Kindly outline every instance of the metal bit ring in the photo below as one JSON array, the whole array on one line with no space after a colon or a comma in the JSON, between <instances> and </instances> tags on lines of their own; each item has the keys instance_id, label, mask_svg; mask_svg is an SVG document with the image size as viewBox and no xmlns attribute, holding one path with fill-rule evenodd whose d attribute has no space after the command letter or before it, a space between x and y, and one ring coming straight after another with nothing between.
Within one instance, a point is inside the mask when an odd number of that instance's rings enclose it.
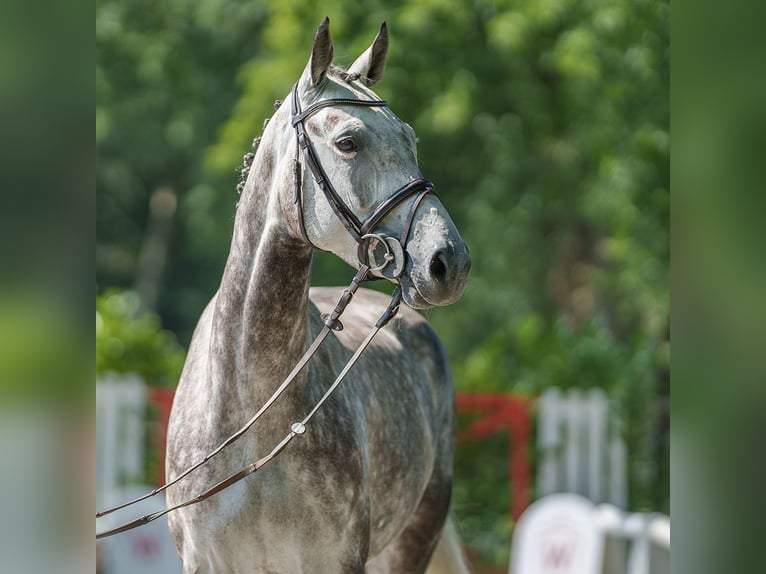
<instances>
[{"instance_id":1,"label":"metal bit ring","mask_svg":"<svg viewBox=\"0 0 766 574\"><path fill-rule=\"evenodd\" d=\"M384 245L386 251L383 256L384 262L377 266L370 268L370 271L379 271L383 269L395 260L395 256L391 251L390 247L384 236L374 233L369 233L361 236L361 240L376 239Z\"/></svg>"}]
</instances>

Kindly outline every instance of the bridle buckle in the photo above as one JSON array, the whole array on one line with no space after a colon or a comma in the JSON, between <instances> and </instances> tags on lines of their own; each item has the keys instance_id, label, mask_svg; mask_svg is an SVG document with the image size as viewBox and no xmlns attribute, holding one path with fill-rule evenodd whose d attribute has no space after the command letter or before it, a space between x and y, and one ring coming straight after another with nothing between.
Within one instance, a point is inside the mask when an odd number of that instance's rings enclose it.
<instances>
[{"instance_id":1,"label":"bridle buckle","mask_svg":"<svg viewBox=\"0 0 766 574\"><path fill-rule=\"evenodd\" d=\"M367 233L360 238L366 264L370 267L369 273L375 277L388 279L396 283L405 269L406 260L403 247L397 238L377 233Z\"/></svg>"}]
</instances>

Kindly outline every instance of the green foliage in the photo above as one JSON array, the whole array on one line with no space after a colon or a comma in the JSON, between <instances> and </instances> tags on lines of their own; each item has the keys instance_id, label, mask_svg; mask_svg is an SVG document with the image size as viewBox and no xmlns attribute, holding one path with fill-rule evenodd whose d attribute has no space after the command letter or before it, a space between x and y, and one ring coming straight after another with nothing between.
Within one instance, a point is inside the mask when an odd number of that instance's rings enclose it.
<instances>
[{"instance_id":1,"label":"green foliage","mask_svg":"<svg viewBox=\"0 0 766 574\"><path fill-rule=\"evenodd\" d=\"M266 18L264 5L248 0L173 0L124 2L113 0L99 0L96 12L96 135L98 158L96 173L98 208L96 266L101 291L110 286L131 287L134 283L139 251L146 229L149 198L159 188L170 188L178 198L179 208L159 305L164 323L188 342L195 321L217 284L228 247L235 204L235 166L240 163L245 144L231 156L224 175L213 177L203 167L204 150L214 142L220 125L228 115L239 92L235 81L240 67L259 53L258 37Z\"/></svg>"},{"instance_id":2,"label":"green foliage","mask_svg":"<svg viewBox=\"0 0 766 574\"><path fill-rule=\"evenodd\" d=\"M470 549L473 558L491 564L507 564L512 530L512 519L509 514L510 493L508 487L509 479L507 458L508 454L508 437L506 432L486 438L480 443L469 441L459 444L456 454L452 500L452 510L458 521L461 537L465 545Z\"/></svg>"},{"instance_id":3,"label":"green foliage","mask_svg":"<svg viewBox=\"0 0 766 574\"><path fill-rule=\"evenodd\" d=\"M139 300L135 293L115 290L109 290L96 298L96 373L111 371L119 373L132 372L139 373L147 384L154 386L175 386L181 373L185 356L184 350L178 343L174 334L162 329L159 317L152 313L139 313Z\"/></svg>"}]
</instances>

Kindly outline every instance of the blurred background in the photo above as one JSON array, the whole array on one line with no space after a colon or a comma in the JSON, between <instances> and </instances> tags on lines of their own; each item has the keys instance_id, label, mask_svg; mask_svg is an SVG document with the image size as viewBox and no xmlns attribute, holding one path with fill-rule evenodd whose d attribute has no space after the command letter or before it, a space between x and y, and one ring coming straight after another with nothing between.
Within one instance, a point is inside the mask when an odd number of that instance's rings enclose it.
<instances>
[{"instance_id":1,"label":"blurred background","mask_svg":"<svg viewBox=\"0 0 766 574\"><path fill-rule=\"evenodd\" d=\"M191 334L201 311L218 286L231 238L242 159L273 109L274 100L284 98L308 61L314 29L329 15L337 64L348 65L370 44L382 20L388 23L391 43L385 75L376 90L419 135L419 160L471 249L473 265L468 287L459 303L426 313L447 347L459 396L460 424L453 503L457 526L473 561L490 572L506 572L514 524L526 504L551 491L571 490L634 512L669 511L669 3L644 0L416 0L393 2L351 0L317 3L304 0L156 0L152 2L99 0L96 5L96 313L96 368L100 382L135 376L149 389L143 396L149 406L141 467L115 480L152 483L160 479L162 411L177 381ZM344 263L325 255L316 257L313 285L345 285L353 272Z\"/></svg>"}]
</instances>

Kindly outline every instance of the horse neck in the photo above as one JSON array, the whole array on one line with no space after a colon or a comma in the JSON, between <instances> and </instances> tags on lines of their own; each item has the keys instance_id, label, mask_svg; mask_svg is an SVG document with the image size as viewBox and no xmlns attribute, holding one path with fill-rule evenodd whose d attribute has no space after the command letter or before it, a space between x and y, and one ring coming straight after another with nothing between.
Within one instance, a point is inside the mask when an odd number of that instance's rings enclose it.
<instances>
[{"instance_id":1,"label":"horse neck","mask_svg":"<svg viewBox=\"0 0 766 574\"><path fill-rule=\"evenodd\" d=\"M281 186L292 186L290 166L292 157L285 157L286 145L280 154L272 141L279 129L268 129L252 165L237 211L231 248L217 297L211 336L211 362L214 378L221 388L226 404L232 399L232 392L243 402L257 402L272 392L276 381L282 379L297 361L305 348L307 333L308 294L311 263L311 248L296 238L284 216L281 198L292 190L283 190Z\"/></svg>"}]
</instances>

